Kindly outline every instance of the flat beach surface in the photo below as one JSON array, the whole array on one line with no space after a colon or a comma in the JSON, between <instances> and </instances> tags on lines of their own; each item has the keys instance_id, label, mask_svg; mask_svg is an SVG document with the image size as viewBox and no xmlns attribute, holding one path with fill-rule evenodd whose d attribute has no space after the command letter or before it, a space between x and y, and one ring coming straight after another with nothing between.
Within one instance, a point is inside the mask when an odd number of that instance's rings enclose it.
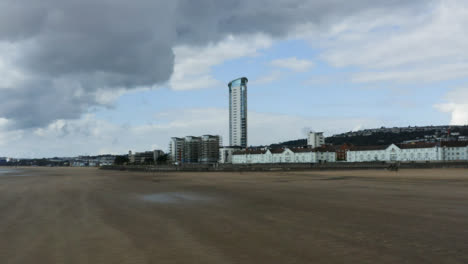
<instances>
[{"instance_id":1,"label":"flat beach surface","mask_svg":"<svg viewBox=\"0 0 468 264\"><path fill-rule=\"evenodd\" d=\"M194 173L138 173L100 170L93 168L21 168L0 172L0 264L34 264L163 263L283 263L468 263L468 169L401 170L397 172L375 171L254 172L232 173L206 172Z\"/></svg>"}]
</instances>

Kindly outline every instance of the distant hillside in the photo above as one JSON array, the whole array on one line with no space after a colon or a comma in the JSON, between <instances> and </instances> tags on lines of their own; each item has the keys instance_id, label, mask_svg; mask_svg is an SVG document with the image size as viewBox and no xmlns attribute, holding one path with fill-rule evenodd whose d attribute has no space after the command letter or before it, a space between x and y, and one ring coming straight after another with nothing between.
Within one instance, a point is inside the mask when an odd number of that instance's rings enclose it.
<instances>
[{"instance_id":1,"label":"distant hillside","mask_svg":"<svg viewBox=\"0 0 468 264\"><path fill-rule=\"evenodd\" d=\"M347 143L364 146L373 145L384 145L394 143L427 142L436 142L442 140L468 140L468 126L427 126L423 127L408 127L380 128L355 131L336 135L326 138L326 144L340 145ZM307 139L298 139L270 145L271 148L290 147L301 147L307 145Z\"/></svg>"},{"instance_id":2,"label":"distant hillside","mask_svg":"<svg viewBox=\"0 0 468 264\"><path fill-rule=\"evenodd\" d=\"M283 142L276 144L272 144L271 143L270 148L277 148L286 147L290 148L295 147L302 147L307 145L307 139L296 139L298 140L294 140Z\"/></svg>"},{"instance_id":3,"label":"distant hillside","mask_svg":"<svg viewBox=\"0 0 468 264\"><path fill-rule=\"evenodd\" d=\"M433 141L431 140L425 140L425 132L405 132L397 134L393 133L385 132L378 132L371 135L360 135L343 137L335 136L330 137L326 138L326 143L336 145L341 145L345 143L350 143L354 145L366 146L371 145L387 145L393 143L402 143L408 141Z\"/></svg>"}]
</instances>

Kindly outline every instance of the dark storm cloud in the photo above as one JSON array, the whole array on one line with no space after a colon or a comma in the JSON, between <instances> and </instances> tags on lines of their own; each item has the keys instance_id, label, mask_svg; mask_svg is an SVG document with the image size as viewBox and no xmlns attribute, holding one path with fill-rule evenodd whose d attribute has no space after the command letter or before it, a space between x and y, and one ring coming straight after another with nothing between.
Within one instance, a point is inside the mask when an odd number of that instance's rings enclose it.
<instances>
[{"instance_id":1,"label":"dark storm cloud","mask_svg":"<svg viewBox=\"0 0 468 264\"><path fill-rule=\"evenodd\" d=\"M140 0L132 1L110 1L83 0L79 1L59 1L50 7L50 11L44 19L43 27L38 35L33 37L34 43L25 50L19 62L27 70L54 78L59 76L91 74L95 77L97 72L105 76L104 82L109 82L109 86L119 86L132 87L142 85L151 85L168 79L172 72L174 57L171 48L173 44L174 34L172 29L174 4L159 3L155 1Z\"/></svg>"},{"instance_id":2,"label":"dark storm cloud","mask_svg":"<svg viewBox=\"0 0 468 264\"><path fill-rule=\"evenodd\" d=\"M348 16L355 15L360 12L372 9L380 9L388 12L405 11L415 8L420 8L422 4L427 5L433 1L419 0L410 1L402 0L355 0L351 1L345 0L268 0L201 0L197 1L189 0L180 0L176 10L178 19L176 24L177 40L189 43L198 42L202 43L212 40L217 40L227 34L241 34L262 32L276 36L281 36L289 31L296 25L309 22L314 23L325 28L330 24Z\"/></svg>"},{"instance_id":3,"label":"dark storm cloud","mask_svg":"<svg viewBox=\"0 0 468 264\"><path fill-rule=\"evenodd\" d=\"M359 0L355 1L341 0L280 0L276 1L258 0L174 0L170 1L142 0L43 0L39 1L19 0L3 0L0 4L0 41L14 43L20 52L13 64L27 76L27 80L20 82L16 87L0 90L0 116L13 120L21 127L39 127L58 119L77 118L91 106L100 105L94 96L97 89L133 88L163 83L169 79L173 71L174 61L173 47L178 44L200 45L219 40L228 34L245 34L261 32L279 37L285 34L296 25L307 22L325 25L346 16L353 15L371 8L404 9L417 6L424 1L382 0Z\"/></svg>"},{"instance_id":4,"label":"dark storm cloud","mask_svg":"<svg viewBox=\"0 0 468 264\"><path fill-rule=\"evenodd\" d=\"M74 92L74 87L58 87L49 80L38 80L36 79L32 82L26 82L22 84L14 89L5 89L1 90L2 102L0 105L0 113L9 118L15 121L23 128L38 127L45 125L56 119L72 119L77 118L90 106L98 104L90 93L82 96L73 96Z\"/></svg>"}]
</instances>

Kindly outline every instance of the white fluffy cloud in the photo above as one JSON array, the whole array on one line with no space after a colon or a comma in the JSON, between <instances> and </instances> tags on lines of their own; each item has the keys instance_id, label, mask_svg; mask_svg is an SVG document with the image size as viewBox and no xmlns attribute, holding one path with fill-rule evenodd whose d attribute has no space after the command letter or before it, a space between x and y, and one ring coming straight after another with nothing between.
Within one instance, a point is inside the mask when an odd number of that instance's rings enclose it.
<instances>
[{"instance_id":1,"label":"white fluffy cloud","mask_svg":"<svg viewBox=\"0 0 468 264\"><path fill-rule=\"evenodd\" d=\"M254 86L257 85L261 85L270 83L275 81L279 79L284 75L282 72L278 71L273 71L265 75L259 77L250 81L250 84Z\"/></svg>"},{"instance_id":2,"label":"white fluffy cloud","mask_svg":"<svg viewBox=\"0 0 468 264\"><path fill-rule=\"evenodd\" d=\"M357 66L362 69L351 79L355 82L380 82L384 81L407 82L422 82L446 80L463 77L468 77L468 54L466 50L468 43L468 2L460 0L438 0L424 12L418 12L382 13L374 11L370 11L361 16L351 17L336 25L332 29L325 37L325 52L321 57L335 67Z\"/></svg>"},{"instance_id":3,"label":"white fluffy cloud","mask_svg":"<svg viewBox=\"0 0 468 264\"><path fill-rule=\"evenodd\" d=\"M270 37L261 34L246 36L230 36L218 43L210 43L209 45L201 47L187 46L189 45L178 46L173 49L175 54L175 61L174 72L169 82L171 88L175 90L189 90L205 88L220 87L224 85L221 81L217 80L212 74L212 68L227 61L243 57L250 57L257 56L260 50L265 49L271 46L273 41Z\"/></svg>"},{"instance_id":4,"label":"white fluffy cloud","mask_svg":"<svg viewBox=\"0 0 468 264\"><path fill-rule=\"evenodd\" d=\"M308 70L315 65L314 64L313 62L305 59L299 59L295 57L291 57L289 58L278 59L271 61L271 65L275 67L283 68L298 72L304 72Z\"/></svg>"},{"instance_id":5,"label":"white fluffy cloud","mask_svg":"<svg viewBox=\"0 0 468 264\"><path fill-rule=\"evenodd\" d=\"M315 65L312 61L304 59L299 59L296 57L288 57L290 58L285 58L272 60L269 65L275 68L266 74L258 77L250 82L253 85L261 85L271 83L280 79L288 75L288 73L283 70L288 70L294 72L305 72L311 69Z\"/></svg>"},{"instance_id":6,"label":"white fluffy cloud","mask_svg":"<svg viewBox=\"0 0 468 264\"><path fill-rule=\"evenodd\" d=\"M352 77L352 81L362 83L371 82L392 81L398 83L424 83L424 84L437 81L451 80L459 78L463 78L468 76L468 63L453 63L455 64L431 65L425 67L421 67L414 69L403 69L373 72L368 72L358 73Z\"/></svg>"},{"instance_id":7,"label":"white fluffy cloud","mask_svg":"<svg viewBox=\"0 0 468 264\"><path fill-rule=\"evenodd\" d=\"M447 94L446 101L448 102L435 105L436 108L443 112L449 113L451 116L451 120L450 124L455 125L468 125L468 88L460 88L452 91Z\"/></svg>"},{"instance_id":8,"label":"white fluffy cloud","mask_svg":"<svg viewBox=\"0 0 468 264\"><path fill-rule=\"evenodd\" d=\"M438 0L427 6L423 12L410 9L388 12L384 9L368 10L361 14L349 17L338 23L332 25L328 31L323 31L312 25L305 25L297 29L294 36L300 38L308 38L311 44L323 50L321 58L336 68L353 67L349 80L355 83L381 86L386 83L392 85L411 84L414 90L419 89L422 93L427 85L442 81L458 80L468 78L468 53L466 49L468 45L468 2L461 0ZM436 109L451 114L451 124L468 124L467 88L455 90L447 95L444 102L435 105Z\"/></svg>"}]
</instances>

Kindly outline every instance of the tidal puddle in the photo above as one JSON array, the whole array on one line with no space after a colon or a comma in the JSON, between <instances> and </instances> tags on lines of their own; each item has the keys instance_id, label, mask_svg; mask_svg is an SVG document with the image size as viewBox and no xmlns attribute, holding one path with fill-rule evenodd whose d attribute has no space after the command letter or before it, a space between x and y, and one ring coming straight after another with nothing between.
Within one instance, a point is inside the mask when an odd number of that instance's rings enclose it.
<instances>
[{"instance_id":1,"label":"tidal puddle","mask_svg":"<svg viewBox=\"0 0 468 264\"><path fill-rule=\"evenodd\" d=\"M164 193L160 193L143 195L142 199L146 201L158 203L175 203L196 202L209 202L214 200L214 198L212 197L196 193L188 192L168 192Z\"/></svg>"},{"instance_id":2,"label":"tidal puddle","mask_svg":"<svg viewBox=\"0 0 468 264\"><path fill-rule=\"evenodd\" d=\"M0 176L23 176L23 174L21 170L15 169L4 168L0 168Z\"/></svg>"}]
</instances>

